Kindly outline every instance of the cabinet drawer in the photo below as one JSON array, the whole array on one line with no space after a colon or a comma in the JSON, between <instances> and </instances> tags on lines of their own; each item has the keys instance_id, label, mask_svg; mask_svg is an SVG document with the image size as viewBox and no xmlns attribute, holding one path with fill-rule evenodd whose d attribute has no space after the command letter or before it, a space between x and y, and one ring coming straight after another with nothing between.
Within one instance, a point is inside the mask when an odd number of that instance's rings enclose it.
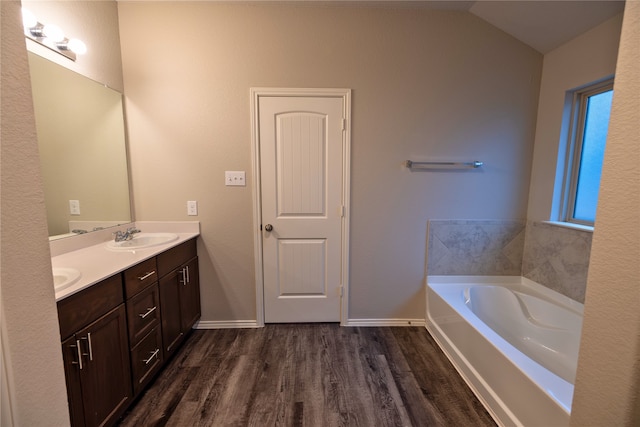
<instances>
[{"instance_id":1,"label":"cabinet drawer","mask_svg":"<svg viewBox=\"0 0 640 427\"><path fill-rule=\"evenodd\" d=\"M127 301L127 312L129 333L130 345L133 347L154 328L160 323L160 306L158 285L155 283Z\"/></svg>"},{"instance_id":2,"label":"cabinet drawer","mask_svg":"<svg viewBox=\"0 0 640 427\"><path fill-rule=\"evenodd\" d=\"M128 269L124 273L126 298L130 298L148 286L157 281L158 278L156 262L156 258L154 257Z\"/></svg>"},{"instance_id":3,"label":"cabinet drawer","mask_svg":"<svg viewBox=\"0 0 640 427\"><path fill-rule=\"evenodd\" d=\"M62 339L66 339L78 330L111 310L123 302L122 283L121 276L118 274L102 281L76 294L70 296L57 302L60 331Z\"/></svg>"},{"instance_id":4,"label":"cabinet drawer","mask_svg":"<svg viewBox=\"0 0 640 427\"><path fill-rule=\"evenodd\" d=\"M131 350L131 358L134 393L134 396L138 394L151 379L155 373L159 370L163 362L162 341L160 327L158 326L142 339L140 343Z\"/></svg>"},{"instance_id":5,"label":"cabinet drawer","mask_svg":"<svg viewBox=\"0 0 640 427\"><path fill-rule=\"evenodd\" d=\"M196 256L197 256L196 239L194 238L164 252L157 256L159 278L162 277L174 270L176 268L185 263Z\"/></svg>"}]
</instances>

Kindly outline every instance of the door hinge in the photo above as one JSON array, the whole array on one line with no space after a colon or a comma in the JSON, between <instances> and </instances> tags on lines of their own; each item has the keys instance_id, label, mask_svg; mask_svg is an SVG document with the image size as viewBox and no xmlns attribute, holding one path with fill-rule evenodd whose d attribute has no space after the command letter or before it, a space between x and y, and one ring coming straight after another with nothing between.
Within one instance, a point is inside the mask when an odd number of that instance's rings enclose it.
<instances>
[{"instance_id":1,"label":"door hinge","mask_svg":"<svg viewBox=\"0 0 640 427\"><path fill-rule=\"evenodd\" d=\"M345 207L344 205L340 205L338 209L338 213L340 217L344 217L345 215Z\"/></svg>"},{"instance_id":2,"label":"door hinge","mask_svg":"<svg viewBox=\"0 0 640 427\"><path fill-rule=\"evenodd\" d=\"M341 124L341 130L346 130L346 120L347 119L343 118Z\"/></svg>"},{"instance_id":3,"label":"door hinge","mask_svg":"<svg viewBox=\"0 0 640 427\"><path fill-rule=\"evenodd\" d=\"M339 296L341 297L343 296L343 292L344 288L343 286L339 286L338 289Z\"/></svg>"}]
</instances>

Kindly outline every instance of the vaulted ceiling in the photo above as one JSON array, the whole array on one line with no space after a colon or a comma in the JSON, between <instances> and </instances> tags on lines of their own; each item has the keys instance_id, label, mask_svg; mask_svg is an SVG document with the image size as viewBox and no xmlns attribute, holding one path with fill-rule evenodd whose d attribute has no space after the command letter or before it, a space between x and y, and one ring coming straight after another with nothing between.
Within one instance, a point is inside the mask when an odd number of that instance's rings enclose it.
<instances>
[{"instance_id":1,"label":"vaulted ceiling","mask_svg":"<svg viewBox=\"0 0 640 427\"><path fill-rule=\"evenodd\" d=\"M540 52L544 54L616 15L623 12L625 0L480 0L476 1L458 0L327 0L291 0L289 1L276 1L276 3L291 4L291 3L320 4L327 6L347 6L370 7L437 9L468 11L504 31Z\"/></svg>"},{"instance_id":2,"label":"vaulted ceiling","mask_svg":"<svg viewBox=\"0 0 640 427\"><path fill-rule=\"evenodd\" d=\"M542 53L546 53L623 11L624 7L624 1L487 1L475 1L467 10Z\"/></svg>"}]
</instances>

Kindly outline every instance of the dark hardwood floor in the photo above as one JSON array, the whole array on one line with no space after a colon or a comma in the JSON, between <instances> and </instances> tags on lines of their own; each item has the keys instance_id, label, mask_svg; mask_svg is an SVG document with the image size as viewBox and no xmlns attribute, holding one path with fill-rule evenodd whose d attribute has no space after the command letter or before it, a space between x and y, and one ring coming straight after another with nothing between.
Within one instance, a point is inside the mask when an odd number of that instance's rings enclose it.
<instances>
[{"instance_id":1,"label":"dark hardwood floor","mask_svg":"<svg viewBox=\"0 0 640 427\"><path fill-rule=\"evenodd\" d=\"M493 421L424 328L420 327L376 328L341 327L337 324L281 324L255 329L195 330L184 346L121 421L121 426L401 426L496 426Z\"/></svg>"}]
</instances>

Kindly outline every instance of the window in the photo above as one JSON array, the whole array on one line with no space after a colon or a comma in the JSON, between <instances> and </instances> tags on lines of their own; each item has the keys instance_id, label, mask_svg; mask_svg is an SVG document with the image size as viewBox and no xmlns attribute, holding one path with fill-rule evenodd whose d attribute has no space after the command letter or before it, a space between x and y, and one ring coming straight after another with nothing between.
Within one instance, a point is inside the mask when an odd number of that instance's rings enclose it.
<instances>
[{"instance_id":1,"label":"window","mask_svg":"<svg viewBox=\"0 0 640 427\"><path fill-rule=\"evenodd\" d=\"M571 112L571 125L567 171L566 177L565 206L563 220L567 222L594 226L599 188L613 93L613 79L574 91Z\"/></svg>"}]
</instances>

